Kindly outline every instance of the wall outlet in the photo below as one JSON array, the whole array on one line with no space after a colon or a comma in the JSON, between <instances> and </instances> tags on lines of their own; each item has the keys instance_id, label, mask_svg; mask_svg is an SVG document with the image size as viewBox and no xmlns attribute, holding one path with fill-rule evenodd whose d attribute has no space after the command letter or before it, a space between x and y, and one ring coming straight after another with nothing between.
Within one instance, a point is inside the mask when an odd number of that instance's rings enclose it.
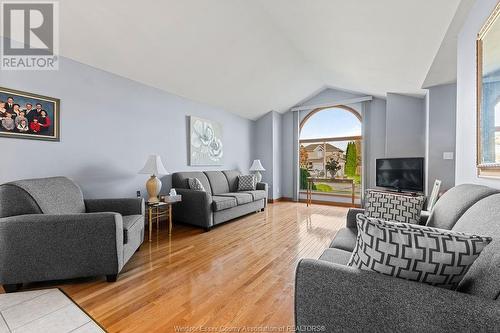
<instances>
[{"instance_id":1,"label":"wall outlet","mask_svg":"<svg viewBox=\"0 0 500 333\"><path fill-rule=\"evenodd\" d=\"M454 153L452 152L443 152L443 159L446 160L453 160L454 158Z\"/></svg>"},{"instance_id":2,"label":"wall outlet","mask_svg":"<svg viewBox=\"0 0 500 333\"><path fill-rule=\"evenodd\" d=\"M141 191L138 190L137 192L136 190L136 194L139 199L141 196Z\"/></svg>"}]
</instances>

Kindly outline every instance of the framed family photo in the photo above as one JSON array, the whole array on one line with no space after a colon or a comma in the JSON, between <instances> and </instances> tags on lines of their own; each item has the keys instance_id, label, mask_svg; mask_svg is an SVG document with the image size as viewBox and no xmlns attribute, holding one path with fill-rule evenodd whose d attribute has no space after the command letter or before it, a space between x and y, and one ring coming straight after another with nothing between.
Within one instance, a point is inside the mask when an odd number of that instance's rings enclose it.
<instances>
[{"instance_id":1,"label":"framed family photo","mask_svg":"<svg viewBox=\"0 0 500 333\"><path fill-rule=\"evenodd\" d=\"M4 137L53 141L59 141L60 135L60 101L59 99L11 89L0 87L0 137Z\"/></svg>"}]
</instances>

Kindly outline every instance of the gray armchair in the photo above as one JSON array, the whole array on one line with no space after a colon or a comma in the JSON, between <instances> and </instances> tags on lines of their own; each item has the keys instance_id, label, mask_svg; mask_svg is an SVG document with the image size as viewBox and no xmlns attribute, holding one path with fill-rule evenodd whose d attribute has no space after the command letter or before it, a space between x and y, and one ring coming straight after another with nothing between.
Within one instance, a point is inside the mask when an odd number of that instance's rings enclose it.
<instances>
[{"instance_id":1,"label":"gray armchair","mask_svg":"<svg viewBox=\"0 0 500 333\"><path fill-rule=\"evenodd\" d=\"M98 199L84 200L80 188L72 181L63 177L25 180L0 185L0 283L7 292L18 290L22 283L92 276L106 275L108 281L116 281L119 272L143 242L144 234L144 204L142 199Z\"/></svg>"}]
</instances>

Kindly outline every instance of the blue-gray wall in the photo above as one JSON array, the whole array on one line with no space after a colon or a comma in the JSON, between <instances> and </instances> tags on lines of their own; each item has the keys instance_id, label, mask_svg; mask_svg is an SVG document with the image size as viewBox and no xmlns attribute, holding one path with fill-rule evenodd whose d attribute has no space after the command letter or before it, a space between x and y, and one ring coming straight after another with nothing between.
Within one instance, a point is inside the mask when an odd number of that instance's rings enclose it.
<instances>
[{"instance_id":1,"label":"blue-gray wall","mask_svg":"<svg viewBox=\"0 0 500 333\"><path fill-rule=\"evenodd\" d=\"M184 170L229 169L237 168L247 173L252 157L252 134L254 122L216 108L201 104L91 67L62 57L59 71L1 71L0 76L0 86L60 98L61 102L61 142L50 142L5 138L0 138L2 148L1 161L0 183L17 179L61 175L69 176L80 184L85 194L90 197L124 197L135 196L136 189L143 191L147 176L137 174L149 154L160 154L167 170L171 172ZM223 125L224 165L219 167L188 167L188 118L189 114L217 121ZM164 177L163 193L170 187L169 177Z\"/></svg>"},{"instance_id":2,"label":"blue-gray wall","mask_svg":"<svg viewBox=\"0 0 500 333\"><path fill-rule=\"evenodd\" d=\"M375 163L376 159L385 157L386 155L385 151L386 135L386 100L375 98L371 102L366 104L366 110L364 113L364 130L366 151L365 154L365 178L366 188L374 188L376 183L375 170Z\"/></svg>"},{"instance_id":3,"label":"blue-gray wall","mask_svg":"<svg viewBox=\"0 0 500 333\"><path fill-rule=\"evenodd\" d=\"M428 192L431 191L433 184L436 179L440 179L442 182L441 188L445 190L455 186L455 159L443 159L443 153L448 152L455 153L455 149L456 135L455 131L456 127L456 84L448 84L431 87L428 89L427 100L427 125L427 150L426 154L427 172L427 186Z\"/></svg>"},{"instance_id":4,"label":"blue-gray wall","mask_svg":"<svg viewBox=\"0 0 500 333\"><path fill-rule=\"evenodd\" d=\"M497 0L482 0L476 2L469 14L465 23L458 37L457 54L457 105L456 128L456 184L469 183L476 183L490 186L500 188L500 179L486 178L478 177L476 166L476 67L476 39L478 33L498 2Z\"/></svg>"},{"instance_id":5,"label":"blue-gray wall","mask_svg":"<svg viewBox=\"0 0 500 333\"><path fill-rule=\"evenodd\" d=\"M267 171L261 172L263 181L269 184L269 195L272 199L273 187L273 147L272 143L273 137L273 112L269 112L255 121L254 132L254 138L255 138L253 155L255 159L260 159L261 163L266 170Z\"/></svg>"},{"instance_id":6,"label":"blue-gray wall","mask_svg":"<svg viewBox=\"0 0 500 333\"><path fill-rule=\"evenodd\" d=\"M269 197L272 199L277 199L281 197L282 158L281 134L282 126L282 115L275 111L270 111L255 121L254 134L254 144L253 159L260 159L262 164L266 171L262 172L264 182L268 183L269 187Z\"/></svg>"},{"instance_id":7,"label":"blue-gray wall","mask_svg":"<svg viewBox=\"0 0 500 333\"><path fill-rule=\"evenodd\" d=\"M293 113L290 111L282 115L281 147L281 196L288 198L293 198L294 172L294 157L293 130L294 126L293 117Z\"/></svg>"},{"instance_id":8,"label":"blue-gray wall","mask_svg":"<svg viewBox=\"0 0 500 333\"><path fill-rule=\"evenodd\" d=\"M272 198L276 199L281 197L282 159L282 145L281 141L282 133L282 114L273 111L273 137L272 141L273 149L273 179Z\"/></svg>"},{"instance_id":9,"label":"blue-gray wall","mask_svg":"<svg viewBox=\"0 0 500 333\"><path fill-rule=\"evenodd\" d=\"M424 98L417 98L400 94L392 93L387 93L386 122L386 147L385 151L386 157L424 157L425 153L425 102Z\"/></svg>"}]
</instances>

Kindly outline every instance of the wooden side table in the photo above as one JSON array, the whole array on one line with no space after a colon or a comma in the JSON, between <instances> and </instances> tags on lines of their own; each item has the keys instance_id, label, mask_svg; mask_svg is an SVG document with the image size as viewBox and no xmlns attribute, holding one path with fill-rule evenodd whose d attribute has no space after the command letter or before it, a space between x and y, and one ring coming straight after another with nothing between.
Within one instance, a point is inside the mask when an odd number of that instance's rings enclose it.
<instances>
[{"instance_id":1,"label":"wooden side table","mask_svg":"<svg viewBox=\"0 0 500 333\"><path fill-rule=\"evenodd\" d=\"M307 207L308 206L313 203L312 202L312 198L313 192L312 190L314 182L327 182L329 181L335 183L335 182L340 183L346 183L351 184L351 199L353 207L355 204L355 184L353 179L347 178L322 178L308 177L307 180L306 203Z\"/></svg>"},{"instance_id":2,"label":"wooden side table","mask_svg":"<svg viewBox=\"0 0 500 333\"><path fill-rule=\"evenodd\" d=\"M148 214L149 237L149 241L152 242L152 231L153 221L157 222L156 223L157 233L159 229L159 223L162 218L166 219L168 223L169 235L172 231L172 205L176 203L181 201L182 197L179 195L174 196L165 196L163 200L157 203L146 203Z\"/></svg>"}]
</instances>

